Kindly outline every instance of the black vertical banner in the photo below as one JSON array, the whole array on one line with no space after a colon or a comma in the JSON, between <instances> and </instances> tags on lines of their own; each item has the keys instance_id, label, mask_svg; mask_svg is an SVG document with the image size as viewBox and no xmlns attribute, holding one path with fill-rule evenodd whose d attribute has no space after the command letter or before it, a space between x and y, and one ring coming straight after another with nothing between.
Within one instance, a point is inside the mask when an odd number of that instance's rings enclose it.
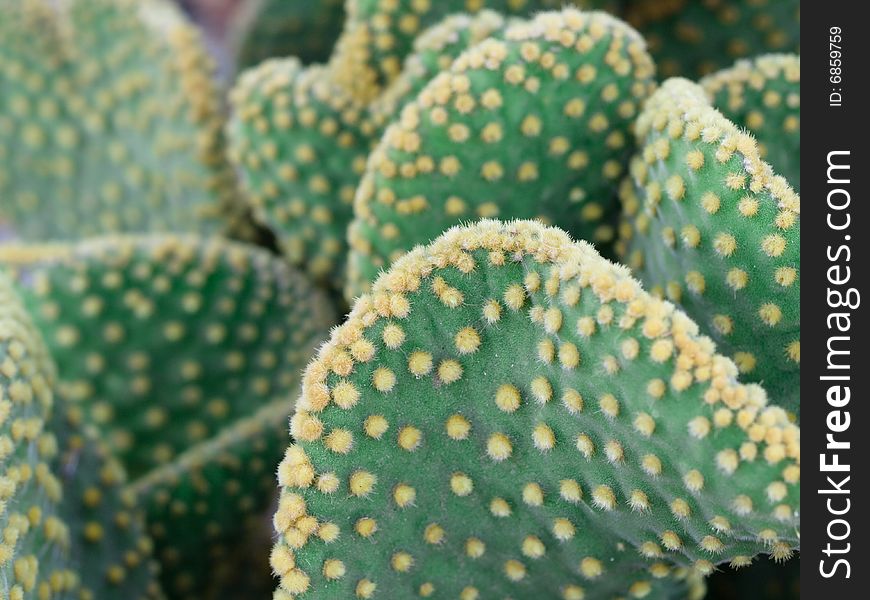
<instances>
[{"instance_id":1,"label":"black vertical banner","mask_svg":"<svg viewBox=\"0 0 870 600\"><path fill-rule=\"evenodd\" d=\"M867 3L853 0L813 1L802 3L801 54L802 115L801 192L803 209L801 289L803 357L801 395L802 463L801 540L801 594L806 598L858 599L870 597L870 541L866 524L870 501L870 414L867 382L870 376L866 311L870 308L870 212L867 207L870 160L868 141L870 98L865 78L870 58L870 31L865 20Z\"/></svg>"}]
</instances>

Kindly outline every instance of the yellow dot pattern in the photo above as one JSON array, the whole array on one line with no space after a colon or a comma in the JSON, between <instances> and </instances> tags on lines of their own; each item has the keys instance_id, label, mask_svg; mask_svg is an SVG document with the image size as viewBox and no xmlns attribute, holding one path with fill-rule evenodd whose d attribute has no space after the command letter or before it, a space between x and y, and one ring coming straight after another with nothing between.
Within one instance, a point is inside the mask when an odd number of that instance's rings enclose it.
<instances>
[{"instance_id":1,"label":"yellow dot pattern","mask_svg":"<svg viewBox=\"0 0 870 600\"><path fill-rule=\"evenodd\" d=\"M653 65L640 36L623 22L604 13L565 9L560 12L541 13L532 20L509 25L502 36L487 39L460 55L447 70L440 73L402 110L371 155L354 201L354 219L347 234L351 247L346 295L350 299L368 288L378 271L416 244L432 238L453 224L482 217L531 218L560 223L576 236L604 243L615 235L608 218L616 206L612 201L621 172L632 120L653 86ZM523 105L521 115L512 109Z\"/></svg>"},{"instance_id":2,"label":"yellow dot pattern","mask_svg":"<svg viewBox=\"0 0 870 600\"><path fill-rule=\"evenodd\" d=\"M58 248L33 249L16 257L15 248L8 248L3 256L34 273L34 284L26 290L28 303L60 367L60 390L86 423L93 424L105 434L108 443L134 479L156 466L161 466L192 445L211 438L235 419L249 415L272 399L288 392L298 381L297 366L304 363L331 322L330 303L298 274L272 255L250 247L213 238L160 235L149 237L100 238Z\"/></svg>"},{"instance_id":3,"label":"yellow dot pattern","mask_svg":"<svg viewBox=\"0 0 870 600\"><path fill-rule=\"evenodd\" d=\"M794 531L799 511L799 429L781 408L768 406L762 388L737 383L737 365L716 353L714 346L682 312L643 291L625 268L602 260L590 245L533 221L500 222L485 220L471 226L454 228L396 262L357 303L309 368L290 428L294 441L279 469L281 498L274 520L277 536L273 564L281 598L415 596L425 583L448 597L520 596L530 589L550 598L601 598L656 597L665 589L710 572L714 563L767 552L784 559L798 543ZM419 375L408 371L408 355L421 351L462 365L462 376L446 384L433 369ZM582 358L572 369L540 357L543 341L573 344ZM328 450L328 433L338 426L354 433L355 445L346 455ZM327 397L338 386L353 386L359 394L352 408L310 400ZM348 364L340 360L361 338L375 343L374 354ZM335 522L339 535L327 543L310 529L309 522ZM507 299L496 326L488 325L482 308ZM365 434L374 418L390 424L378 438ZM472 330L477 340L471 353L455 342ZM446 305L441 297L450 288L462 294L462 303ZM393 373L388 388L379 384L379 371ZM409 452L405 431L419 432ZM602 356L619 368L602 369ZM327 475L333 485L317 485Z\"/></svg>"},{"instance_id":4,"label":"yellow dot pattern","mask_svg":"<svg viewBox=\"0 0 870 600\"><path fill-rule=\"evenodd\" d=\"M242 74L230 96L234 112L228 127L230 161L238 167L256 220L276 231L281 249L293 264L305 270L318 281L340 282L346 252L345 229L351 217L354 191L364 168L373 135L365 121L365 107L332 82L332 75L323 67L303 68L298 58L272 59Z\"/></svg>"},{"instance_id":5,"label":"yellow dot pattern","mask_svg":"<svg viewBox=\"0 0 870 600\"><path fill-rule=\"evenodd\" d=\"M58 516L63 494L62 483L51 468L58 451L57 440L44 423L53 406L54 366L43 343L5 273L0 272L0 532L0 597L24 600L37 599L42 592L58 593L58 597L70 597L79 584L79 574L72 568L67 555L72 546L71 533L67 523Z\"/></svg>"},{"instance_id":6,"label":"yellow dot pattern","mask_svg":"<svg viewBox=\"0 0 870 600\"><path fill-rule=\"evenodd\" d=\"M157 599L164 597L157 577L158 567L153 555L154 543L145 533L144 512L137 496L126 489L126 472L99 439L96 431L76 421L61 398L58 403L50 427L58 436L58 453L53 465L63 487L64 500L59 508L59 514L69 526L71 567L79 578L78 598Z\"/></svg>"},{"instance_id":7,"label":"yellow dot pattern","mask_svg":"<svg viewBox=\"0 0 870 600\"><path fill-rule=\"evenodd\" d=\"M680 76L695 78L728 66L736 59L773 52L800 52L800 0L737 0L726 2L698 2L694 0L629 0L624 7L624 13L628 21L649 40L652 53L663 77Z\"/></svg>"},{"instance_id":8,"label":"yellow dot pattern","mask_svg":"<svg viewBox=\"0 0 870 600\"><path fill-rule=\"evenodd\" d=\"M631 176L620 186L625 210L617 249L623 260L649 285L655 293L681 305L736 363L745 381L763 382L773 401L797 412L799 408L800 328L800 195L762 159L755 139L712 107L701 87L682 79L670 79L652 97L637 123L639 149L630 166ZM679 199L668 193L670 182L678 178L683 186ZM704 161L684 160L698 153L704 155Z\"/></svg>"},{"instance_id":9,"label":"yellow dot pattern","mask_svg":"<svg viewBox=\"0 0 870 600\"><path fill-rule=\"evenodd\" d=\"M224 151L220 99L212 79L213 66L195 28L170 3L129 0L76 0L59 6L39 0L22 0L7 7L0 28L0 187L3 200L0 219L9 221L20 238L37 241L68 239L103 233L177 230L214 231L223 225L225 216L234 220L241 211Z\"/></svg>"},{"instance_id":10,"label":"yellow dot pattern","mask_svg":"<svg viewBox=\"0 0 870 600\"><path fill-rule=\"evenodd\" d=\"M322 0L315 2L304 0L258 0L245 3L240 9L242 13L234 15L235 30L232 36L237 47L236 66L240 68L252 67L272 57L295 56L306 63L322 62L328 59L334 43L340 34L344 20L344 0Z\"/></svg>"},{"instance_id":11,"label":"yellow dot pattern","mask_svg":"<svg viewBox=\"0 0 870 600\"><path fill-rule=\"evenodd\" d=\"M797 192L800 188L800 56L792 54L772 54L738 62L732 67L715 73L703 79L700 83L710 97L712 104L728 118L737 124L748 129L758 141L761 156L789 181Z\"/></svg>"},{"instance_id":12,"label":"yellow dot pattern","mask_svg":"<svg viewBox=\"0 0 870 600\"><path fill-rule=\"evenodd\" d=\"M154 541L154 553L161 563L160 579L163 587L172 597L187 600L236 593L242 598L242 591L228 586L247 585L243 593L270 589L269 567L261 562L268 557L269 517L265 514L273 494L276 469L287 443L286 418L292 407L287 399L275 399L250 417L238 420L215 437L188 449L170 464L152 471L130 484L130 491L146 501L148 532ZM327 473L315 474L299 471L290 475L283 469L277 472L279 480L312 485L327 493L334 492L339 484L334 475ZM332 542L343 534L334 524L323 521L300 524L300 530L325 542ZM250 562L248 574L238 573ZM203 548L203 539L208 540L208 548Z\"/></svg>"},{"instance_id":13,"label":"yellow dot pattern","mask_svg":"<svg viewBox=\"0 0 870 600\"><path fill-rule=\"evenodd\" d=\"M371 122L372 130L380 134L399 113L404 104L413 99L424 86L442 71L448 70L453 62L462 52L492 36L498 34L506 27L507 21L503 15L493 10L484 10L472 15L459 13L448 15L441 21L421 33L414 41L412 52L405 58L400 75L376 98L368 105L368 118ZM453 205L454 210L459 210L459 198ZM463 135L457 129L453 135Z\"/></svg>"}]
</instances>

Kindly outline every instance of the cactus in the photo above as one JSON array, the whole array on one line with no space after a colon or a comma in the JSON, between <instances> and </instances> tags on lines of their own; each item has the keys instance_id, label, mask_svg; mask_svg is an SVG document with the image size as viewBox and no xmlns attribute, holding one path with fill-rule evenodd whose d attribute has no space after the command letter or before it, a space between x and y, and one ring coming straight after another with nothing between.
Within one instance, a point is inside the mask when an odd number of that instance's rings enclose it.
<instances>
[{"instance_id":1,"label":"cactus","mask_svg":"<svg viewBox=\"0 0 870 600\"><path fill-rule=\"evenodd\" d=\"M328 59L334 43L340 34L344 20L344 0L319 0L315 2L308 0L253 0L242 5L240 15L234 18L237 24L233 44L237 48L236 65L243 70L273 57L295 56L305 63L323 62Z\"/></svg>"},{"instance_id":2,"label":"cactus","mask_svg":"<svg viewBox=\"0 0 870 600\"><path fill-rule=\"evenodd\" d=\"M0 544L0 597L36 600L38 590L49 586L52 576L59 582L58 597L67 592L69 598L79 584L79 575L69 568L68 555L71 540L68 525L58 517L58 505L62 498L61 483L49 467L57 445L55 438L44 430L46 417L51 409L52 399L53 366L39 337L13 291L9 280L0 271L0 407L2 414L0 425L2 507L0 520L4 540Z\"/></svg>"},{"instance_id":3,"label":"cactus","mask_svg":"<svg viewBox=\"0 0 870 600\"><path fill-rule=\"evenodd\" d=\"M419 35L414 42L413 50L405 59L401 73L368 108L368 117L372 124L373 130L377 138L401 110L406 103L413 100L429 81L436 77L440 72L448 70L455 59L463 52L490 37L501 33L508 21L499 13L491 10L484 10L474 15L462 13L449 15Z\"/></svg>"},{"instance_id":4,"label":"cactus","mask_svg":"<svg viewBox=\"0 0 870 600\"><path fill-rule=\"evenodd\" d=\"M578 0L581 8L603 8L624 19L562 6L559 0L251 0L230 39L240 67L274 57L240 75L228 124L200 36L170 0L0 0L0 247L0 313L0 600L212 600L265 597L277 576L273 600L424 597L702 600L796 591L770 585L769 571L800 549L799 274L800 57L799 44L798 0ZM334 330L331 292L358 298L344 324ZM655 58L661 75L707 75L697 83L673 79L655 91ZM624 207L616 250L628 267L607 262L616 234L619 195ZM299 371L325 336L331 336L304 372Z\"/></svg>"},{"instance_id":5,"label":"cactus","mask_svg":"<svg viewBox=\"0 0 870 600\"><path fill-rule=\"evenodd\" d=\"M532 220L507 223L485 220L474 225L454 228L396 261L354 308L306 370L291 427L294 440L277 472L282 493L273 521L279 538L270 559L281 585L275 599L300 599L430 595L465 599L493 596L573 598L663 597L661 579L678 568L708 574L719 563L744 564L760 552L784 560L798 544L797 519L800 509L799 429L780 407L767 406L763 389L736 381L737 370L686 315L643 291L626 268L602 260L590 245Z\"/></svg>"},{"instance_id":6,"label":"cactus","mask_svg":"<svg viewBox=\"0 0 870 600\"><path fill-rule=\"evenodd\" d=\"M158 556L165 567L161 577L165 590L179 598L189 597L191 589L205 599L203 579L215 570L210 562L243 536L246 515L267 509L268 494L260 492L280 459L285 435L278 435L291 409L287 396L297 385L297 371L332 322L332 312L325 298L279 259L245 245L190 236L159 236L94 239L72 246L5 248L0 259L19 266L19 278L26 284L25 297L60 366L60 391L71 402L69 417L100 428L132 476L131 490L145 505ZM199 532L215 543L208 553L200 550Z\"/></svg>"},{"instance_id":7,"label":"cactus","mask_svg":"<svg viewBox=\"0 0 870 600\"><path fill-rule=\"evenodd\" d=\"M283 449L287 443L286 420L292 409L290 398L274 400L250 417L238 421L214 438L190 448L174 462L153 471L134 483L133 492L147 500L149 531L155 541L157 557L161 560L163 585L172 598L196 600L227 597L224 585L238 576L239 564L243 559L238 550L248 532L257 530L258 520L265 520L274 485L274 474ZM255 551L265 560L270 541L256 540ZM263 580L269 579L268 565L260 573Z\"/></svg>"},{"instance_id":8,"label":"cactus","mask_svg":"<svg viewBox=\"0 0 870 600\"><path fill-rule=\"evenodd\" d=\"M740 0L724 2L719 0L708 1L694 0L626 0L623 11L628 21L640 31L649 42L651 51L664 77L678 76L693 77L704 75L725 67L739 58L772 52L799 52L800 30L800 0Z\"/></svg>"},{"instance_id":9,"label":"cactus","mask_svg":"<svg viewBox=\"0 0 870 600\"><path fill-rule=\"evenodd\" d=\"M363 129L365 108L332 82L323 67L304 68L296 58L270 60L241 76L231 95L234 113L228 128L232 161L243 172L243 182L255 211L254 218L270 226L277 234L279 245L290 262L303 268L316 280L340 287L346 250L345 231L351 216L354 189L364 168L366 155L371 144L369 133Z\"/></svg>"},{"instance_id":10,"label":"cactus","mask_svg":"<svg viewBox=\"0 0 870 600\"><path fill-rule=\"evenodd\" d=\"M700 83L711 99L712 104L734 123L749 130L757 139L762 158L773 166L799 193L800 183L800 57L796 55L782 54L760 56L753 59L740 61L732 67L704 78Z\"/></svg>"},{"instance_id":11,"label":"cactus","mask_svg":"<svg viewBox=\"0 0 870 600\"><path fill-rule=\"evenodd\" d=\"M364 292L379 270L415 244L428 241L454 223L479 217L539 218L559 224L579 237L606 243L614 236L609 220L616 209L615 188L630 151L630 128L639 104L652 89L653 66L640 37L624 23L604 13L584 13L569 8L561 12L539 14L534 20L509 27L502 40L490 38L460 56L448 71L436 76L402 112L371 156L355 199L354 220L349 230L350 250L347 297Z\"/></svg>"},{"instance_id":12,"label":"cactus","mask_svg":"<svg viewBox=\"0 0 870 600\"><path fill-rule=\"evenodd\" d=\"M26 291L26 300L61 369L59 382L64 395L82 408L82 418L105 432L109 443L134 479L169 461L192 444L209 439L238 418L250 415L270 399L290 393L296 384L296 369L308 359L315 343L333 321L329 303L298 274L274 256L247 246L214 239L162 235L97 239L51 249L35 249L13 261L30 264L35 273L33 284Z\"/></svg>"},{"instance_id":13,"label":"cactus","mask_svg":"<svg viewBox=\"0 0 870 600\"><path fill-rule=\"evenodd\" d=\"M657 294L664 295L681 305L736 363L746 381L763 382L772 400L793 411L799 412L800 332L800 199L783 177L775 175L770 166L762 161L755 141L711 107L702 87L679 78L667 81L649 101L638 120L636 131L641 148L631 165L631 179L622 186L626 220L621 228L620 252L624 260Z\"/></svg>"},{"instance_id":14,"label":"cactus","mask_svg":"<svg viewBox=\"0 0 870 600\"><path fill-rule=\"evenodd\" d=\"M150 543L144 536L134 499L119 492L123 474L94 439L63 420L54 404L55 367L43 342L6 275L0 271L0 404L4 415L0 427L3 499L0 521L4 540L0 547L0 597L26 600L49 597L60 599L85 598L117 599L160 598L160 591L154 579L154 563L150 559Z\"/></svg>"},{"instance_id":15,"label":"cactus","mask_svg":"<svg viewBox=\"0 0 870 600\"><path fill-rule=\"evenodd\" d=\"M194 28L165 0L72 0L57 6L49 0L0 0L0 55L0 195L5 199L0 208L0 221L9 221L16 235L26 240L61 240L107 232L181 229L214 230L223 225L220 213L232 211L237 200L223 152L219 98L211 81L212 66Z\"/></svg>"},{"instance_id":16,"label":"cactus","mask_svg":"<svg viewBox=\"0 0 870 600\"><path fill-rule=\"evenodd\" d=\"M403 61L412 48L415 37L428 27L433 25L450 13L465 11L473 13L488 8L510 15L529 16L539 10L558 8L563 4L562 0L443 0L436 2L421 2L414 0L397 0L393 2L382 2L378 0L348 0L347 9L348 16L344 31L336 44L331 63L336 73L337 81L363 102L371 102L400 74ZM617 0L582 0L579 4L585 7L616 8Z\"/></svg>"},{"instance_id":17,"label":"cactus","mask_svg":"<svg viewBox=\"0 0 870 600\"><path fill-rule=\"evenodd\" d=\"M53 471L58 474L64 498L58 509L58 514L69 527L71 567L81 580L76 597L109 600L162 599L163 594L157 579L158 566L152 555L153 543L145 533L144 515L138 498L123 487L126 482L126 474L122 466L110 453L93 428L84 427L72 416L76 413L65 408L61 398L50 422L50 430L56 435L59 449Z\"/></svg>"},{"instance_id":18,"label":"cactus","mask_svg":"<svg viewBox=\"0 0 870 600\"><path fill-rule=\"evenodd\" d=\"M797 557L782 565L768 559L759 561L748 567L734 571L729 569L711 576L708 581L709 589L706 600L741 600L749 597L755 600L800 600L800 562Z\"/></svg>"},{"instance_id":19,"label":"cactus","mask_svg":"<svg viewBox=\"0 0 870 600\"><path fill-rule=\"evenodd\" d=\"M429 30L417 41L415 53L409 57L403 74L378 101L368 107L356 101L332 80L331 70L318 66L304 68L296 58L268 61L242 75L231 95L235 113L228 127L231 160L241 171L249 199L256 209L255 219L270 226L278 234L280 247L293 264L305 269L316 280L340 289L344 282L344 263L347 252L346 229L352 217L352 201L370 149L396 111L458 54L472 44L485 38L503 26L505 20L492 11L483 11L478 16L454 15Z\"/></svg>"}]
</instances>

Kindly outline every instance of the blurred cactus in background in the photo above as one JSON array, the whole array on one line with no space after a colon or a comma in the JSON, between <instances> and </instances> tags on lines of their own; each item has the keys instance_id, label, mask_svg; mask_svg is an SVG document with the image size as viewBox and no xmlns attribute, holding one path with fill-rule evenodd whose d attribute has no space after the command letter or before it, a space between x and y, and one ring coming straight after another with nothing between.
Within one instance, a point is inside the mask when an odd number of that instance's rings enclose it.
<instances>
[{"instance_id":1,"label":"blurred cactus in background","mask_svg":"<svg viewBox=\"0 0 870 600\"><path fill-rule=\"evenodd\" d=\"M236 65L240 69L253 66L269 58L288 56L298 57L303 63L322 62L328 58L344 22L344 0L322 0L318 2L307 0L254 0L243 4L243 13L236 16L237 28L233 42L237 49Z\"/></svg>"},{"instance_id":2,"label":"blurred cactus in background","mask_svg":"<svg viewBox=\"0 0 870 600\"><path fill-rule=\"evenodd\" d=\"M746 381L763 382L773 401L799 413L800 365L800 287L799 278L800 238L800 198L785 178L774 173L772 167L763 161L756 141L711 106L702 87L682 79L670 79L652 97L637 122L636 133L642 145L631 165L631 179L625 183L623 203L626 213L620 255L656 293L682 305L735 361Z\"/></svg>"},{"instance_id":3,"label":"blurred cactus in background","mask_svg":"<svg viewBox=\"0 0 870 600\"><path fill-rule=\"evenodd\" d=\"M800 14L797 0L52 0L0 0L0 582L0 597L13 599L292 600L347 598L488 598L785 600L799 596L800 480Z\"/></svg>"},{"instance_id":4,"label":"blurred cactus in background","mask_svg":"<svg viewBox=\"0 0 870 600\"><path fill-rule=\"evenodd\" d=\"M644 292L626 268L605 261L587 243L574 243L563 231L527 221L482 221L473 226L457 227L397 260L355 304L349 316L308 367L290 430L297 443L289 447L278 473L282 494L274 523L279 536L271 560L285 595L325 598L381 589L410 598L421 585L454 597L477 597L481 593L609 598L623 594L661 597L682 566L706 576L717 563L747 564L756 553L772 552L777 561L790 557L799 540L794 533L799 506L799 431L782 408L769 406L762 388L737 383L737 370L687 316ZM763 428L775 442L754 441L756 428ZM379 552L362 551L375 542Z\"/></svg>"},{"instance_id":5,"label":"blurred cactus in background","mask_svg":"<svg viewBox=\"0 0 870 600\"><path fill-rule=\"evenodd\" d=\"M0 219L11 221L16 234L26 240L65 240L102 233L182 230L217 231L235 198L222 143L221 102L212 79L211 61L200 44L196 30L165 0L73 0L56 6L47 0L2 0L3 18L0 22L0 43L4 62L0 74L0 152L4 153L0 169Z\"/></svg>"}]
</instances>

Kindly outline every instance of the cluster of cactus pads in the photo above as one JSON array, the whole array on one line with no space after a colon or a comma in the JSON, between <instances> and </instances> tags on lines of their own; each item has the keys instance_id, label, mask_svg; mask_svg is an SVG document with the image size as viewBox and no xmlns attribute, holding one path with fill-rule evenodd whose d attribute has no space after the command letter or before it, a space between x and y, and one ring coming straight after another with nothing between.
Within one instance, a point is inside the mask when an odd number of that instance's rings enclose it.
<instances>
[{"instance_id":1,"label":"cluster of cactus pads","mask_svg":"<svg viewBox=\"0 0 870 600\"><path fill-rule=\"evenodd\" d=\"M0 515L4 543L0 544L0 595L8 599L67 598L145 599L161 597L156 577L157 566L152 556L153 546L145 534L142 508L125 488L125 473L91 428L66 413L66 401L55 396L56 369L46 346L7 276L0 274L0 445L2 449L2 511Z\"/></svg>"},{"instance_id":2,"label":"cluster of cactus pads","mask_svg":"<svg viewBox=\"0 0 870 600\"><path fill-rule=\"evenodd\" d=\"M0 0L0 599L159 600L404 598L719 599L790 589L800 540L800 60L797 0L590 0L566 7L560 0L250 0L230 35L240 74L224 98L199 32L169 0Z\"/></svg>"}]
</instances>

